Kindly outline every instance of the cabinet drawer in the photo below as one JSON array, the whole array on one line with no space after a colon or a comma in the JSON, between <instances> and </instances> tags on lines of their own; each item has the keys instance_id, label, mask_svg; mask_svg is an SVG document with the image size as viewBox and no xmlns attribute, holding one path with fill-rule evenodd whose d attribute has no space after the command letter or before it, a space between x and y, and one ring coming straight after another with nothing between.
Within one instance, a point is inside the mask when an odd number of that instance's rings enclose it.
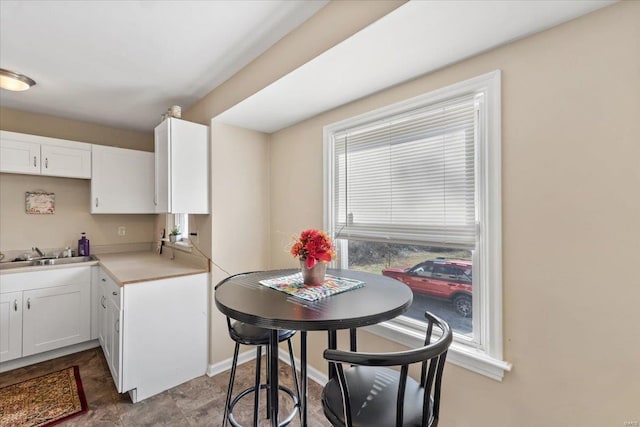
<instances>
[{"instance_id":1,"label":"cabinet drawer","mask_svg":"<svg viewBox=\"0 0 640 427\"><path fill-rule=\"evenodd\" d=\"M104 270L100 269L98 274L99 282L103 289L103 293L106 299L110 300L115 306L118 310L121 308L121 299L122 289Z\"/></svg>"}]
</instances>

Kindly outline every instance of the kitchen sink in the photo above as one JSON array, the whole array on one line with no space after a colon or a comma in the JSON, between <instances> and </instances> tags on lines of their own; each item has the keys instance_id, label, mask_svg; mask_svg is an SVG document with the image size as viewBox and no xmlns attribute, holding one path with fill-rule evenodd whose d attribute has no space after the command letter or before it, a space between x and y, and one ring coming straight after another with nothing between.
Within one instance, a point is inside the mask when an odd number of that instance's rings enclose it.
<instances>
[{"instance_id":1,"label":"kitchen sink","mask_svg":"<svg viewBox=\"0 0 640 427\"><path fill-rule=\"evenodd\" d=\"M37 258L30 260L22 261L6 262L0 263L0 270L4 270L11 269L34 266L44 266L59 265L80 263L94 261L98 259L92 255L90 256L81 256L73 257L55 258L47 257Z\"/></svg>"}]
</instances>

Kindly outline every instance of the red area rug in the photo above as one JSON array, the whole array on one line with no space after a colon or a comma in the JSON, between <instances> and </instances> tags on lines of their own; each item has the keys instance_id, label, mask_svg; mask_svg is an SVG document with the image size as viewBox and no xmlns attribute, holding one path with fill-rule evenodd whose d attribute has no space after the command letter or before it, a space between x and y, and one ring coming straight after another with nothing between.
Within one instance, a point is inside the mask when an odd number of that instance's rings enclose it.
<instances>
[{"instance_id":1,"label":"red area rug","mask_svg":"<svg viewBox=\"0 0 640 427\"><path fill-rule=\"evenodd\" d=\"M87 411L87 405L77 365L68 368L8 386L0 388L0 427L40 427L51 426Z\"/></svg>"}]
</instances>

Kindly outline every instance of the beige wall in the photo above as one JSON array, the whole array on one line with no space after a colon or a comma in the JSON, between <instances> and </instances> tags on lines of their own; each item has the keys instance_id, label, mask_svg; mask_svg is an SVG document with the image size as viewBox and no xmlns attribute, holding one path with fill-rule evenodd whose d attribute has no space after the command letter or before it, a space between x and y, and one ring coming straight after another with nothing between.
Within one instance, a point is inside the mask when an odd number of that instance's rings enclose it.
<instances>
[{"instance_id":1,"label":"beige wall","mask_svg":"<svg viewBox=\"0 0 640 427\"><path fill-rule=\"evenodd\" d=\"M279 41L262 55L214 90L185 112L182 118L208 125L211 118L221 113L322 53L403 4L407 0L340 0L329 3L296 29Z\"/></svg>"},{"instance_id":2,"label":"beige wall","mask_svg":"<svg viewBox=\"0 0 640 427\"><path fill-rule=\"evenodd\" d=\"M152 242L154 215L91 215L89 211L90 195L90 180L43 177L31 175L8 174L2 173L0 177L0 247L1 251L29 249L34 246L51 249L69 246L75 250L81 232L86 232L92 246ZM29 215L25 213L25 191L43 190L55 193L56 212L52 215ZM126 226L126 236L118 236L118 226Z\"/></svg>"},{"instance_id":3,"label":"beige wall","mask_svg":"<svg viewBox=\"0 0 640 427\"><path fill-rule=\"evenodd\" d=\"M295 266L295 262L282 248L288 236L308 227L322 227L322 129L325 125L497 69L502 69L502 113L504 358L514 366L501 383L448 363L445 373L441 426L617 426L629 420L640 420L640 330L636 315L640 292L640 280L634 270L640 260L640 30L640 2L622 2L560 26L465 61L277 132L271 136L271 268ZM319 349L325 346L325 336L311 335L310 358L312 366L325 370ZM360 336L363 349L389 348L388 342L364 332Z\"/></svg>"},{"instance_id":4,"label":"beige wall","mask_svg":"<svg viewBox=\"0 0 640 427\"><path fill-rule=\"evenodd\" d=\"M154 151L153 128L147 132L140 132L109 127L95 124L60 118L52 116L4 108L0 108L0 129L4 130L83 142L146 151Z\"/></svg>"},{"instance_id":5,"label":"beige wall","mask_svg":"<svg viewBox=\"0 0 640 427\"><path fill-rule=\"evenodd\" d=\"M28 250L35 245L41 248L52 249L68 246L77 249L77 240L82 232L86 232L93 246L151 242L154 238L154 215L90 215L90 180L0 173L0 248L3 252ZM153 151L153 133L145 133L129 131L37 114L2 108L0 112L0 129L4 130L106 145L149 151ZM41 190L56 193L56 212L52 215L26 215L25 210L25 191ZM118 226L126 226L126 236L118 236L117 231Z\"/></svg>"},{"instance_id":6,"label":"beige wall","mask_svg":"<svg viewBox=\"0 0 640 427\"><path fill-rule=\"evenodd\" d=\"M211 137L212 211L211 218L213 241L211 248L212 259L215 263L212 267L212 278L214 285L229 275L247 271L263 270L269 268L269 173L268 136L262 133L217 123L211 123ZM223 315L213 307L211 318L211 328L212 332L210 362L218 362L231 356L233 346L227 332L226 322Z\"/></svg>"},{"instance_id":7,"label":"beige wall","mask_svg":"<svg viewBox=\"0 0 640 427\"><path fill-rule=\"evenodd\" d=\"M269 190L269 163L268 136L258 133L212 123L211 128L211 161L212 215L190 215L190 221L200 232L200 246L205 254L230 273L234 273L269 267L269 257L268 246L271 239L269 223L269 203L264 199ZM404 0L379 1L374 0L331 2L303 24L238 73L203 98L194 106L184 111L183 119L209 125L212 118L328 49L403 4ZM210 363L216 363L232 356L232 347L223 318L212 305L211 342ZM214 285L227 274L212 264L212 281Z\"/></svg>"}]
</instances>

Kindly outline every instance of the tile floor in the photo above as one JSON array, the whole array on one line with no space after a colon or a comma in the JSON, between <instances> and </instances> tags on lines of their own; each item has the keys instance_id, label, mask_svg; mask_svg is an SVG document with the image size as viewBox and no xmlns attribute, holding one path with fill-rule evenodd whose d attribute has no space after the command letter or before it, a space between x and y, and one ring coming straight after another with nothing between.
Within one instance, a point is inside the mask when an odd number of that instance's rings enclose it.
<instances>
[{"instance_id":1,"label":"tile floor","mask_svg":"<svg viewBox=\"0 0 640 427\"><path fill-rule=\"evenodd\" d=\"M221 426L229 372L222 373L212 377L202 376L133 405L128 394L118 395L100 347L89 350L22 368L0 374L0 387L15 383L74 365L78 365L89 408L88 412L58 425L61 426L165 426L170 427ZM330 427L323 414L320 404L321 386L309 380L309 427ZM239 366L236 376L234 394L254 383L254 362L250 362ZM235 408L236 420L244 426L252 426L253 399L251 395L243 399ZM283 362L280 374L281 382L294 390L290 367ZM263 391L261 402L261 413L260 426L269 426L269 421L264 418L265 410L265 397ZM299 418L297 415L289 426L300 426ZM283 398L281 405L290 408L290 403Z\"/></svg>"}]
</instances>

